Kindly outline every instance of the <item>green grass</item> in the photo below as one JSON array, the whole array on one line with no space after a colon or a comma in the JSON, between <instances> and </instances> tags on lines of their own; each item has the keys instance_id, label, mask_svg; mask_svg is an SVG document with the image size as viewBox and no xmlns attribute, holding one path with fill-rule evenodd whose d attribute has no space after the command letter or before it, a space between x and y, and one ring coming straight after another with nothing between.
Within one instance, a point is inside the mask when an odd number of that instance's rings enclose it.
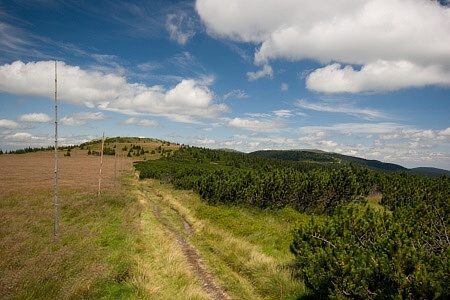
<instances>
[{"instance_id":1,"label":"green grass","mask_svg":"<svg viewBox=\"0 0 450 300\"><path fill-rule=\"evenodd\" d=\"M180 219L180 214L191 224L195 234L187 239L198 249L208 268L216 277L217 281L233 299L297 299L308 295L303 283L293 278L289 266L293 259L288 247L292 239L292 230L298 222L304 222L308 217L289 209L275 211L223 206L209 206L202 202L194 192L175 190L169 185L162 185L155 181L146 180L140 182L144 190L153 189L145 194L161 208L159 220L155 217L152 204L146 200L132 176L129 174L123 178L121 188L104 190L100 197L93 193L67 189L60 191L60 219L59 236L54 238L54 200L53 191L46 189L0 194L0 299L173 299L174 294L179 299L209 299L199 281L193 274L177 243L160 221L170 226L172 230L183 233L184 227Z\"/></svg>"},{"instance_id":2,"label":"green grass","mask_svg":"<svg viewBox=\"0 0 450 300\"><path fill-rule=\"evenodd\" d=\"M192 299L210 299L202 289L200 282L194 277L188 264L182 252L177 243L155 216L152 204L148 200L144 193L139 193L138 198L140 199L141 211L139 218L139 227L136 228L139 233L136 240L137 250L134 255L135 267L130 281L138 288L132 298L137 299L152 299L156 300L175 299L185 300ZM170 210L162 209L161 213L165 215L169 213L171 217L164 216L165 222L169 223L174 220ZM158 201L154 197L150 196L151 201Z\"/></svg>"},{"instance_id":3,"label":"green grass","mask_svg":"<svg viewBox=\"0 0 450 300\"><path fill-rule=\"evenodd\" d=\"M100 198L95 195L73 190L61 191L59 197L60 201L59 236L53 236L54 220L53 193L45 190L2 195L0 201L0 213L2 217L0 235L0 299L129 299L136 288L127 280L133 265L132 257L133 243L128 237L132 230L131 225L136 212L136 201L122 190L105 191Z\"/></svg>"},{"instance_id":4,"label":"green grass","mask_svg":"<svg viewBox=\"0 0 450 300\"><path fill-rule=\"evenodd\" d=\"M295 257L290 253L289 246L292 240L292 231L298 222L303 222L310 217L288 208L281 210L262 210L231 206L210 206L201 201L198 196L189 191L174 190L170 185L162 185L154 180L145 180L146 185L156 191L166 203L166 207L172 208L179 212L193 227L196 234L189 240L197 247L209 266L214 272L221 285L230 295L234 299L297 299L310 296L302 282L292 277L290 267Z\"/></svg>"}]
</instances>

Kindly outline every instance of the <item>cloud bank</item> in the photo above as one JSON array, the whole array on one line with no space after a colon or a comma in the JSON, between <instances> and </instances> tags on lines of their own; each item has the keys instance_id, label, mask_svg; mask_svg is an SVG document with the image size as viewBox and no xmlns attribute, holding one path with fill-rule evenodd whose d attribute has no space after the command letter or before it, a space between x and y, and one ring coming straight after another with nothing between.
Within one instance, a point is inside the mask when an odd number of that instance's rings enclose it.
<instances>
[{"instance_id":1,"label":"cloud bank","mask_svg":"<svg viewBox=\"0 0 450 300\"><path fill-rule=\"evenodd\" d=\"M174 86L169 88L160 85L150 86L138 83L129 83L124 76L112 73L107 74L97 71L84 70L76 66L67 65L63 62L58 62L57 68L58 80L58 99L69 104L81 105L133 115L142 114L163 116L175 121L196 123L203 119L215 119L222 113L228 111L228 107L223 104L214 104L214 93L208 87L212 82L211 78L193 79L189 78L183 79ZM0 65L0 92L24 95L54 98L54 75L55 65L54 61L42 61L25 63L21 61L16 61L10 64Z\"/></svg>"},{"instance_id":2,"label":"cloud bank","mask_svg":"<svg viewBox=\"0 0 450 300\"><path fill-rule=\"evenodd\" d=\"M450 86L450 7L441 4L437 1L423 0L346 0L332 1L324 5L321 1L311 0L298 1L294 0L282 0L278 1L260 0L196 0L196 9L210 35L235 41L255 43L259 46L255 52L254 59L255 64L267 66L271 60L284 59L295 61L306 59L313 59L325 65L311 73L306 79L307 87L313 91L332 93L382 92L428 85L437 85ZM261 77L258 73L249 73L249 79L255 80Z\"/></svg>"}]
</instances>

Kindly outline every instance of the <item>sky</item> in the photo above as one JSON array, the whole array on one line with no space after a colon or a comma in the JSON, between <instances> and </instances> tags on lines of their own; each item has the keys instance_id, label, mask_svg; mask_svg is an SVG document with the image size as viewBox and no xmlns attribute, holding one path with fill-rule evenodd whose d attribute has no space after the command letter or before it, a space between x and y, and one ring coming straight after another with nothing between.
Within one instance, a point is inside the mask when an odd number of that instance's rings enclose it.
<instances>
[{"instance_id":1,"label":"sky","mask_svg":"<svg viewBox=\"0 0 450 300\"><path fill-rule=\"evenodd\" d=\"M126 136L154 138L181 144L210 148L229 148L245 152L269 149L316 149L399 164L409 168L423 166L436 167L450 170L450 2L446 0L206 0L186 1L164 0L121 1L117 0L0 0L0 148L4 151L29 147L47 147L55 144L55 72L57 76L58 122L58 145L79 144L96 138Z\"/></svg>"}]
</instances>

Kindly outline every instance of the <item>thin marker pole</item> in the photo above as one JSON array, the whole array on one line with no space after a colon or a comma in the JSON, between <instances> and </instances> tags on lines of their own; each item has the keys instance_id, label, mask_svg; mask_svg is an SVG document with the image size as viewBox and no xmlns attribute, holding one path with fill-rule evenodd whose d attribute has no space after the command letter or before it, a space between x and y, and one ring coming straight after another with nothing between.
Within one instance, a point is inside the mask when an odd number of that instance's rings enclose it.
<instances>
[{"instance_id":1,"label":"thin marker pole","mask_svg":"<svg viewBox=\"0 0 450 300\"><path fill-rule=\"evenodd\" d=\"M55 204L55 214L54 235L58 237L59 231L59 219L58 196L58 125L57 102L57 63L55 60L55 90L54 101L55 109L54 107L55 115L55 143L54 150L55 150L54 154L55 158L54 167L54 184Z\"/></svg>"},{"instance_id":2,"label":"thin marker pole","mask_svg":"<svg viewBox=\"0 0 450 300\"><path fill-rule=\"evenodd\" d=\"M103 159L104 143L104 131L103 133L102 139L101 154L100 168L99 175L99 181L98 192L98 196L102 195L101 194L101 187L102 171L102 163Z\"/></svg>"},{"instance_id":3,"label":"thin marker pole","mask_svg":"<svg viewBox=\"0 0 450 300\"><path fill-rule=\"evenodd\" d=\"M115 143L114 164L114 189L116 186L116 174L117 166L116 168L117 162L117 137Z\"/></svg>"}]
</instances>

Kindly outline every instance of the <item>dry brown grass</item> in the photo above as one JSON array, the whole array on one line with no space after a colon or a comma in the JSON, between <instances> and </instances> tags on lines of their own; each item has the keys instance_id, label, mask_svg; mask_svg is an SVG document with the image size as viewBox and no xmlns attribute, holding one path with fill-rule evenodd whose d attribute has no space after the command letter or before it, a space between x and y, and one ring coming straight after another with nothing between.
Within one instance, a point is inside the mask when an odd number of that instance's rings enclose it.
<instances>
[{"instance_id":1,"label":"dry brown grass","mask_svg":"<svg viewBox=\"0 0 450 300\"><path fill-rule=\"evenodd\" d=\"M48 190L54 191L54 152L46 151L16 155L0 155L0 190L2 195L11 192L24 192ZM79 191L94 192L98 191L98 185L100 169L100 156L87 155L87 150L72 150L71 156L64 156L65 151L59 151L58 156L58 177L59 189L74 189ZM102 189L108 189L114 186L114 168L116 168L116 179L118 180L122 172L130 169L132 163L137 158L117 157L115 164L115 157L104 155L102 165Z\"/></svg>"},{"instance_id":2,"label":"dry brown grass","mask_svg":"<svg viewBox=\"0 0 450 300\"><path fill-rule=\"evenodd\" d=\"M87 151L73 150L70 157L64 157L63 152L59 153L59 172L60 235L54 238L54 153L49 151L15 155L0 155L0 299L52 299L91 298L100 290L114 293L114 289L123 289L122 282L127 275L130 262L125 254L127 250L126 233L137 209L118 184L114 187L114 156L104 156L102 167L102 197L97 197L100 163L100 156L87 156ZM131 169L132 158L122 158L117 163L117 184L120 180L120 173Z\"/></svg>"}]
</instances>

